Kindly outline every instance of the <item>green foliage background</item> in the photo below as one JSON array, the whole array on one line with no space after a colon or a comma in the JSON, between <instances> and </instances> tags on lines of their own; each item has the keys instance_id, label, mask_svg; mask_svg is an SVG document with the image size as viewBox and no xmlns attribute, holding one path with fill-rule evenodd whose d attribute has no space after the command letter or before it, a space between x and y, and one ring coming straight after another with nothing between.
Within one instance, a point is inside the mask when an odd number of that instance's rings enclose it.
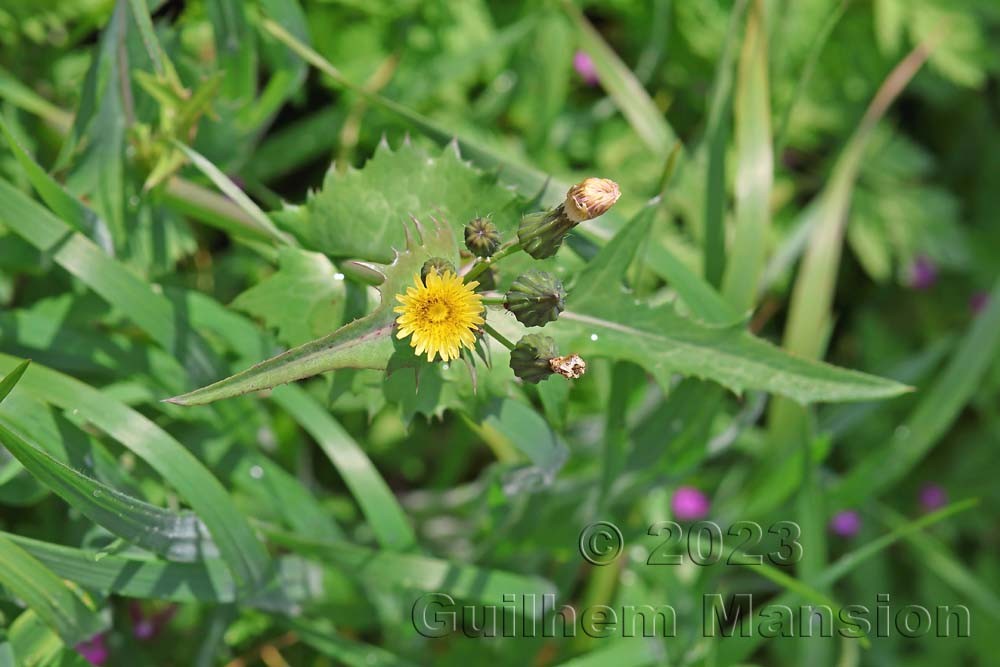
<instances>
[{"instance_id":1,"label":"green foliage background","mask_svg":"<svg viewBox=\"0 0 1000 667\"><path fill-rule=\"evenodd\" d=\"M798 665L994 664L1000 640L996 446L1000 443L1000 226L999 4L992 0L337 0L307 1L7 0L0 9L0 602L0 665L87 665L78 646L98 636L110 665L561 664ZM588 360L587 376L526 386L515 379L500 344L471 373L464 363L423 365L393 344L389 304L430 254L458 260L462 227L473 216L490 215L509 241L522 215L559 203L569 185L589 175L613 178L624 194L611 213L580 226L557 256L539 263L515 254L494 271L501 290L529 266L553 272L568 286L567 311L544 331ZM670 605L678 612L676 638L545 638L421 637L410 616L424 593L447 593L461 605L501 605L504 595L554 594L560 606ZM890 594L893 612L910 604L968 606L972 637L781 638L704 636L703 596L752 594L755 604L875 605L877 593ZM726 564L739 532L726 536L720 564L647 565L662 540L649 526L672 518L671 498L682 485L702 489L724 534L740 520L765 526L758 554L779 549L778 522L800 525L803 558L795 564ZM596 520L619 525L627 548L612 566L590 566L578 552L580 531ZM846 538L827 530L833 514L857 510L861 532ZM917 499L927 483L943 486L951 504L930 512ZM526 330L499 309L489 322L514 341ZM150 640L135 631L144 618L162 621ZM590 58L594 80L577 70L580 53Z\"/></svg>"}]
</instances>

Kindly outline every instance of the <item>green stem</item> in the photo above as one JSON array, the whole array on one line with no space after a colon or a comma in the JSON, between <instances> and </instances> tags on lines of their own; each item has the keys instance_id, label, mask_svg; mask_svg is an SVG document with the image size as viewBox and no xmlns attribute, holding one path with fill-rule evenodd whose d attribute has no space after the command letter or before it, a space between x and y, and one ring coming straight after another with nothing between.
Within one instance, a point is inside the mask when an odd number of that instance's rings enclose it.
<instances>
[{"instance_id":1,"label":"green stem","mask_svg":"<svg viewBox=\"0 0 1000 667\"><path fill-rule=\"evenodd\" d=\"M481 302L485 305L503 305L506 301L506 296L501 294L502 295L486 296L481 294Z\"/></svg>"},{"instance_id":2,"label":"green stem","mask_svg":"<svg viewBox=\"0 0 1000 667\"><path fill-rule=\"evenodd\" d=\"M483 327L486 332L503 345L510 350L514 350L514 344L500 333L488 323L484 323Z\"/></svg>"},{"instance_id":3,"label":"green stem","mask_svg":"<svg viewBox=\"0 0 1000 667\"><path fill-rule=\"evenodd\" d=\"M495 254L486 260L482 260L473 266L465 276L463 280L467 283L473 280L503 258L522 249L521 242L515 242L502 248Z\"/></svg>"}]
</instances>

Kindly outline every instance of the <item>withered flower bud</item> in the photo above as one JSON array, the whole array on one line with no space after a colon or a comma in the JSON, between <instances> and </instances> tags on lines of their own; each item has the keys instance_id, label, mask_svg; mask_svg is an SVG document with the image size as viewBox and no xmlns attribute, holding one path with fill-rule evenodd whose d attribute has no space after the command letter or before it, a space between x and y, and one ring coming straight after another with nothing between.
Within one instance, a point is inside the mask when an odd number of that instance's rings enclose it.
<instances>
[{"instance_id":1,"label":"withered flower bud","mask_svg":"<svg viewBox=\"0 0 1000 667\"><path fill-rule=\"evenodd\" d=\"M505 297L505 307L514 314L517 320L527 326L543 326L549 322L556 320L565 307L564 301L566 294L561 281L551 274L543 271L531 270L520 276L513 282Z\"/></svg>"},{"instance_id":2,"label":"withered flower bud","mask_svg":"<svg viewBox=\"0 0 1000 667\"><path fill-rule=\"evenodd\" d=\"M527 334L517 343L511 352L510 365L516 376L526 382L537 383L555 373L551 365L551 360L557 357L558 352L554 340L550 337L539 334Z\"/></svg>"},{"instance_id":3,"label":"withered flower bud","mask_svg":"<svg viewBox=\"0 0 1000 667\"><path fill-rule=\"evenodd\" d=\"M424 282L432 270L439 275L449 272L457 274L454 265L446 259L439 257L432 257L425 262L421 269L421 278Z\"/></svg>"},{"instance_id":4,"label":"withered flower bud","mask_svg":"<svg viewBox=\"0 0 1000 667\"><path fill-rule=\"evenodd\" d=\"M583 376L586 371L586 363L578 354L570 354L564 356L556 357L549 360L549 365L553 372L569 379L577 379Z\"/></svg>"},{"instance_id":5,"label":"withered flower bud","mask_svg":"<svg viewBox=\"0 0 1000 667\"><path fill-rule=\"evenodd\" d=\"M487 217L477 217L468 223L464 229L465 243L467 248L473 255L483 258L491 256L500 248L501 240L499 231L495 224Z\"/></svg>"}]
</instances>

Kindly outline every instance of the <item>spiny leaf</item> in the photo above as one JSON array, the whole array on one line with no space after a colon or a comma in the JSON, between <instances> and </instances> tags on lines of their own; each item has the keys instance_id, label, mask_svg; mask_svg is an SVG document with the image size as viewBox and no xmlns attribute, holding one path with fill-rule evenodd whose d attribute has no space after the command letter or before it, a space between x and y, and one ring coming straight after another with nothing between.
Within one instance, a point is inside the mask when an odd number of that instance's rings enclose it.
<instances>
[{"instance_id":1,"label":"spiny leaf","mask_svg":"<svg viewBox=\"0 0 1000 667\"><path fill-rule=\"evenodd\" d=\"M446 219L459 239L465 224L474 217L490 214L506 240L512 238L517 226L522 206L521 200L513 191L498 184L495 178L474 168L462 160L456 144L446 147L440 155L433 155L407 142L393 152L384 141L362 170L348 170L345 174L330 170L320 191L308 199L305 217L284 219L290 232L299 237L306 246L335 257L349 257L382 262L391 261L393 247L403 247L404 237L400 222L412 216L422 219L434 215Z\"/></svg>"},{"instance_id":2,"label":"spiny leaf","mask_svg":"<svg viewBox=\"0 0 1000 667\"><path fill-rule=\"evenodd\" d=\"M378 289L383 297L378 307L365 317L355 320L328 335L304 344L254 366L242 372L208 386L166 401L181 405L197 405L272 387L340 368L363 368L385 370L398 350L392 335L396 316L393 310L395 303L393 295L401 293L430 257L442 257L457 265L459 256L454 234L446 224L434 219L434 228L429 230L414 219L418 239L414 240L408 228L402 228L399 233L406 243L405 252L395 251L395 258L390 265L365 265L372 271L385 277ZM399 366L405 366L415 358L407 347L398 354Z\"/></svg>"},{"instance_id":3,"label":"spiny leaf","mask_svg":"<svg viewBox=\"0 0 1000 667\"><path fill-rule=\"evenodd\" d=\"M751 335L740 326L711 327L682 316L670 305L654 306L623 293L620 282L636 251L648 234L651 217L640 215L589 264L570 291L566 312L549 328L564 352L633 361L650 371L665 388L675 373L710 379L738 392L747 389L768 391L801 402L862 400L894 396L908 390L904 385L865 374L791 356L772 345Z\"/></svg>"},{"instance_id":4,"label":"spiny leaf","mask_svg":"<svg viewBox=\"0 0 1000 667\"><path fill-rule=\"evenodd\" d=\"M261 319L270 327L277 329L277 336L282 342L292 346L302 344L328 332L342 320L345 298L344 278L325 255L285 246L279 249L279 270L265 280L239 295L232 303L233 307Z\"/></svg>"}]
</instances>

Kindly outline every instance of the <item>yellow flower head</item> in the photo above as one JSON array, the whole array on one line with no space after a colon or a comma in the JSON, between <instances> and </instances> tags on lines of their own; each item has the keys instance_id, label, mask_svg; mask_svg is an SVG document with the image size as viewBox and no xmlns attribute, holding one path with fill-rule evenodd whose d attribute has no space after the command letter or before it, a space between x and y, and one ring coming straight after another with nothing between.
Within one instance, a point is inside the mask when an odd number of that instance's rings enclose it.
<instances>
[{"instance_id":1,"label":"yellow flower head","mask_svg":"<svg viewBox=\"0 0 1000 667\"><path fill-rule=\"evenodd\" d=\"M426 353L430 362L439 354L443 362L459 358L460 347L473 348L475 340L474 329L484 322L481 297L472 290L479 284L474 281L467 284L453 272L447 271L440 274L431 270L423 281L418 274L414 274L414 286L407 288L406 294L397 294L396 298L402 305L395 307L399 329L397 336L399 340L412 335L410 343L418 356Z\"/></svg>"}]
</instances>

